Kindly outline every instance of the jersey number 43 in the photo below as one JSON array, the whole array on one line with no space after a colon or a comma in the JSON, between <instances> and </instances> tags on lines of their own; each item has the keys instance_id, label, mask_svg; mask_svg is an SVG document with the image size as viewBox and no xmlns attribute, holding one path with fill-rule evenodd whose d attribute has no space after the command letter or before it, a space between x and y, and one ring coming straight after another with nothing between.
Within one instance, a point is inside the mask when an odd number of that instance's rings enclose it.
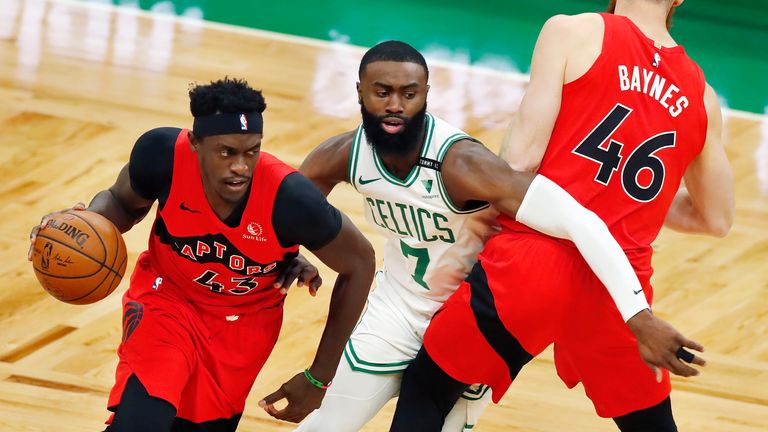
<instances>
[{"instance_id":1,"label":"jersey number 43","mask_svg":"<svg viewBox=\"0 0 768 432\"><path fill-rule=\"evenodd\" d=\"M650 202L659 194L664 183L665 171L663 161L653 154L662 149L675 146L677 132L671 131L658 134L647 139L628 155L621 173L621 184L628 196L640 202ZM573 153L591 160L597 162L600 166L595 178L596 182L607 185L621 164L623 144L610 138L631 113L631 109L618 103L595 128L573 149ZM641 185L639 177L644 170L649 170L651 174L651 181L645 185ZM605 142L610 139L608 146L603 146Z\"/></svg>"}]
</instances>

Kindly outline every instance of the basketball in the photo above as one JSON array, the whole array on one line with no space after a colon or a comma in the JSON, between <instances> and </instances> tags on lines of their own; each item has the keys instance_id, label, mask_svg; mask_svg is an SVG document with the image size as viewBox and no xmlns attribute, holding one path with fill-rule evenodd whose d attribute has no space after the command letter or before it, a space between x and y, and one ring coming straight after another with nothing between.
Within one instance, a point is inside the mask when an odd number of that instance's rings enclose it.
<instances>
[{"instance_id":1,"label":"basketball","mask_svg":"<svg viewBox=\"0 0 768 432\"><path fill-rule=\"evenodd\" d=\"M108 219L94 212L69 210L55 215L46 227L40 230L34 242L32 260L35 275L45 290L55 298L66 303L82 305L96 302L106 297L119 285L126 270L127 260L126 247L120 232Z\"/></svg>"}]
</instances>

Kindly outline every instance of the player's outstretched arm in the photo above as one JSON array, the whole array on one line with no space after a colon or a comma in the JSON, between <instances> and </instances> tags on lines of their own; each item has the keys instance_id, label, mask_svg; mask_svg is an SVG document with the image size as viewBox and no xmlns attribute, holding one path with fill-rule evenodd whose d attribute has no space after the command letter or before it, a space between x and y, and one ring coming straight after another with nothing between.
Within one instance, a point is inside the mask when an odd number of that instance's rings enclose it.
<instances>
[{"instance_id":1,"label":"player's outstretched arm","mask_svg":"<svg viewBox=\"0 0 768 432\"><path fill-rule=\"evenodd\" d=\"M717 95L711 87L707 84L704 97L708 120L706 140L701 152L688 167L684 179L686 188L679 190L670 208L665 220L665 226L681 232L706 234L722 237L728 233L733 222L734 206L734 188L732 171L721 141L722 127L722 119Z\"/></svg>"},{"instance_id":2,"label":"player's outstretched arm","mask_svg":"<svg viewBox=\"0 0 768 432\"><path fill-rule=\"evenodd\" d=\"M345 345L363 309L373 278L375 264L373 248L347 217L342 214L342 226L337 236L329 243L312 253L338 274L331 298L328 319L313 362L306 372L299 373L284 384L275 392L265 397L258 404L275 418L291 422L298 423L319 406L325 393L323 386L327 386L333 378ZM284 408L279 410L274 407L275 402L285 398L289 404Z\"/></svg>"},{"instance_id":3,"label":"player's outstretched arm","mask_svg":"<svg viewBox=\"0 0 768 432\"><path fill-rule=\"evenodd\" d=\"M348 170L347 170L351 145L355 132L351 131L333 137L327 140L314 149L305 159L298 170L309 179L327 196L336 184L343 182L350 182Z\"/></svg>"},{"instance_id":4,"label":"player's outstretched arm","mask_svg":"<svg viewBox=\"0 0 768 432\"><path fill-rule=\"evenodd\" d=\"M515 171L480 144L466 140L455 143L443 160L443 179L452 200L459 205L471 200L480 200L489 202L498 210L539 231L549 235L573 241L585 260L608 290L624 319L637 338L642 358L652 367L663 367L678 375L689 376L699 374L696 370L682 363L677 357L679 348L683 346L699 351L703 349L700 345L687 339L668 324L656 318L650 313L649 306L637 277L622 249L612 236L604 222L596 215L582 206L563 189L543 176ZM691 361L703 366L704 360L696 357Z\"/></svg>"}]
</instances>

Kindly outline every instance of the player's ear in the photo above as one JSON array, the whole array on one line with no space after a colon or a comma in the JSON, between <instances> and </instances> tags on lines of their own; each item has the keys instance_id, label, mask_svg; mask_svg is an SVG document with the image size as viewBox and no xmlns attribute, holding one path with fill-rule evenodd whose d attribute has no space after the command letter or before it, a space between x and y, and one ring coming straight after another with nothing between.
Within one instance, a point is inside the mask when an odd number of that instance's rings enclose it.
<instances>
[{"instance_id":1,"label":"player's ear","mask_svg":"<svg viewBox=\"0 0 768 432\"><path fill-rule=\"evenodd\" d=\"M358 103L361 104L362 104L362 93L361 89L360 82L356 82L356 89L358 96Z\"/></svg>"},{"instance_id":2,"label":"player's ear","mask_svg":"<svg viewBox=\"0 0 768 432\"><path fill-rule=\"evenodd\" d=\"M198 150L199 142L192 132L193 131L188 131L188 139L190 143L190 148L193 152L197 152Z\"/></svg>"},{"instance_id":3,"label":"player's ear","mask_svg":"<svg viewBox=\"0 0 768 432\"><path fill-rule=\"evenodd\" d=\"M428 96L429 88L430 90L430 85L428 84L426 86L426 90L425 92Z\"/></svg>"}]
</instances>

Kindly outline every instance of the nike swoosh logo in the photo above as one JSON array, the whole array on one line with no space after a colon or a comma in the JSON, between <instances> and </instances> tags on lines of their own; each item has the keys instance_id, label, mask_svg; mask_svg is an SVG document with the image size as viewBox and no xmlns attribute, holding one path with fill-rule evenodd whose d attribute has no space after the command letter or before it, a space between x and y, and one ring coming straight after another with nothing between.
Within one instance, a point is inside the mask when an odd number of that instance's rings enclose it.
<instances>
[{"instance_id":1,"label":"nike swoosh logo","mask_svg":"<svg viewBox=\"0 0 768 432\"><path fill-rule=\"evenodd\" d=\"M192 209L188 207L183 203L185 202L181 202L179 206L180 209L191 213L200 213L200 211Z\"/></svg>"},{"instance_id":2,"label":"nike swoosh logo","mask_svg":"<svg viewBox=\"0 0 768 432\"><path fill-rule=\"evenodd\" d=\"M368 184L377 181L381 179L381 178L368 179L368 180L363 179L361 175L358 180L359 184L362 185Z\"/></svg>"},{"instance_id":3,"label":"nike swoosh logo","mask_svg":"<svg viewBox=\"0 0 768 432\"><path fill-rule=\"evenodd\" d=\"M633 289L633 291L635 295L642 293L644 291L641 289L637 291L634 291Z\"/></svg>"}]
</instances>

